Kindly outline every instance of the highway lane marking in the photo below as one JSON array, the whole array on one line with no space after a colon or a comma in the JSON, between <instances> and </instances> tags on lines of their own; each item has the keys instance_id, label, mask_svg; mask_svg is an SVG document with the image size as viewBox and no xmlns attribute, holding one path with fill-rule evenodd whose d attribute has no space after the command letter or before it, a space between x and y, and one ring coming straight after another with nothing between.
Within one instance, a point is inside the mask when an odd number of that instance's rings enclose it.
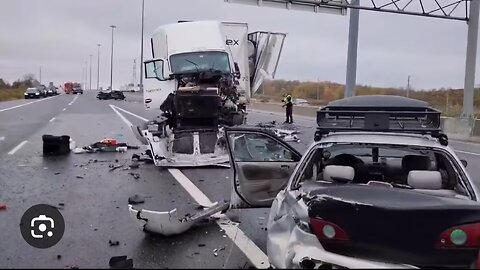
<instances>
[{"instance_id":1,"label":"highway lane marking","mask_svg":"<svg viewBox=\"0 0 480 270\"><path fill-rule=\"evenodd\" d=\"M54 117L50 119L49 122L53 122L56 118Z\"/></svg>"},{"instance_id":2,"label":"highway lane marking","mask_svg":"<svg viewBox=\"0 0 480 270\"><path fill-rule=\"evenodd\" d=\"M1 138L0 136L0 141L4 141L5 139L5 137L3 135Z\"/></svg>"},{"instance_id":3,"label":"highway lane marking","mask_svg":"<svg viewBox=\"0 0 480 270\"><path fill-rule=\"evenodd\" d=\"M11 107L3 109L0 110L0 112L2 112L18 108L32 104L43 101L56 97L57 96L53 96L51 97L50 97L42 99L27 103L18 105Z\"/></svg>"},{"instance_id":4,"label":"highway lane marking","mask_svg":"<svg viewBox=\"0 0 480 270\"><path fill-rule=\"evenodd\" d=\"M219 227L225 231L225 233L245 255L255 268L269 268L268 256L241 230L236 223L232 223L230 219L224 214L217 215L220 219L216 221ZM177 181L197 202L199 205L208 206L213 204L207 196L195 185L178 169L167 169Z\"/></svg>"},{"instance_id":5,"label":"highway lane marking","mask_svg":"<svg viewBox=\"0 0 480 270\"><path fill-rule=\"evenodd\" d=\"M131 115L146 122L149 121L149 120L143 117L128 111L117 106L110 104L111 108L112 106L119 110Z\"/></svg>"},{"instance_id":6,"label":"highway lane marking","mask_svg":"<svg viewBox=\"0 0 480 270\"><path fill-rule=\"evenodd\" d=\"M78 93L68 105L70 106L73 105L73 104L77 99L79 97Z\"/></svg>"},{"instance_id":7,"label":"highway lane marking","mask_svg":"<svg viewBox=\"0 0 480 270\"><path fill-rule=\"evenodd\" d=\"M14 148L9 152L8 151L8 155L12 155L14 154L24 146L28 141L26 140L22 142Z\"/></svg>"},{"instance_id":8,"label":"highway lane marking","mask_svg":"<svg viewBox=\"0 0 480 270\"><path fill-rule=\"evenodd\" d=\"M454 149L455 152L457 152L470 155L480 156L480 155L479 153L475 153L466 151L456 150Z\"/></svg>"},{"instance_id":9,"label":"highway lane marking","mask_svg":"<svg viewBox=\"0 0 480 270\"><path fill-rule=\"evenodd\" d=\"M63 108L62 111L65 111L66 109L67 108Z\"/></svg>"},{"instance_id":10,"label":"highway lane marking","mask_svg":"<svg viewBox=\"0 0 480 270\"><path fill-rule=\"evenodd\" d=\"M253 265L257 268L269 268L268 258L266 254L240 229L236 223L232 223L224 214L215 215L219 218L216 222L219 227L225 231L225 233L244 254ZM213 204L211 200L178 169L170 169L168 170L176 180L190 195L200 205L208 206ZM109 105L128 127L134 125L117 110L120 110L145 121L149 121L147 119L127 111L109 103Z\"/></svg>"}]
</instances>

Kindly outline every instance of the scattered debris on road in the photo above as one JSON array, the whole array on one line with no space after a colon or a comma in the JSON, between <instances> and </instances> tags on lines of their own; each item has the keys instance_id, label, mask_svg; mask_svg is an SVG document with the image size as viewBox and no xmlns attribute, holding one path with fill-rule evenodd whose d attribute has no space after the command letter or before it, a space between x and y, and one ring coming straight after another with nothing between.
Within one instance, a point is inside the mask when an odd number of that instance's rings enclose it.
<instances>
[{"instance_id":1,"label":"scattered debris on road","mask_svg":"<svg viewBox=\"0 0 480 270\"><path fill-rule=\"evenodd\" d=\"M77 175L76 178L81 179L83 179L85 177Z\"/></svg>"},{"instance_id":2,"label":"scattered debris on road","mask_svg":"<svg viewBox=\"0 0 480 270\"><path fill-rule=\"evenodd\" d=\"M220 203L216 202L204 210L198 211L194 214L187 213L184 217L180 218L176 209L166 212L161 212L142 209L140 210L134 209L130 203L128 207L131 217L139 227L141 229L148 232L160 234L165 236L179 234L188 230L196 224L202 221L209 220L212 215L229 208L229 202Z\"/></svg>"},{"instance_id":3,"label":"scattered debris on road","mask_svg":"<svg viewBox=\"0 0 480 270\"><path fill-rule=\"evenodd\" d=\"M78 148L73 149L73 152L77 154L86 153L109 152L125 152L129 149L139 149L139 146L133 146L129 145L126 143L119 143L114 139L104 139L99 142L94 143L88 146L82 147L83 148L76 147Z\"/></svg>"},{"instance_id":4,"label":"scattered debris on road","mask_svg":"<svg viewBox=\"0 0 480 270\"><path fill-rule=\"evenodd\" d=\"M59 172L55 172L54 175L59 175L61 173Z\"/></svg>"},{"instance_id":5,"label":"scattered debris on road","mask_svg":"<svg viewBox=\"0 0 480 270\"><path fill-rule=\"evenodd\" d=\"M115 165L110 165L110 169L109 171L111 172L117 169L124 167L126 165L127 161L125 161L122 165L114 166Z\"/></svg>"},{"instance_id":6,"label":"scattered debris on road","mask_svg":"<svg viewBox=\"0 0 480 270\"><path fill-rule=\"evenodd\" d=\"M258 127L260 127L271 130L272 131L276 134L276 136L287 142L300 142L300 141L297 135L299 132L296 128L289 125L282 125L279 127L275 120L274 121L268 122L262 122L257 124Z\"/></svg>"},{"instance_id":7,"label":"scattered debris on road","mask_svg":"<svg viewBox=\"0 0 480 270\"><path fill-rule=\"evenodd\" d=\"M62 255L57 255L57 260L60 260L62 257Z\"/></svg>"},{"instance_id":8,"label":"scattered debris on road","mask_svg":"<svg viewBox=\"0 0 480 270\"><path fill-rule=\"evenodd\" d=\"M7 205L2 203L0 203L0 211L5 210L7 209Z\"/></svg>"},{"instance_id":9,"label":"scattered debris on road","mask_svg":"<svg viewBox=\"0 0 480 270\"><path fill-rule=\"evenodd\" d=\"M43 155L46 156L56 156L65 155L69 153L71 149L70 148L71 141L73 145L74 142L70 139L70 136L66 135L60 136L48 135L48 134L42 136L43 146Z\"/></svg>"},{"instance_id":10,"label":"scattered debris on road","mask_svg":"<svg viewBox=\"0 0 480 270\"><path fill-rule=\"evenodd\" d=\"M136 194L133 196L129 197L128 202L130 204L140 204L145 202L145 197L141 195L137 194Z\"/></svg>"},{"instance_id":11,"label":"scattered debris on road","mask_svg":"<svg viewBox=\"0 0 480 270\"><path fill-rule=\"evenodd\" d=\"M141 176L137 173L128 173L134 177L134 179L139 179L140 177Z\"/></svg>"},{"instance_id":12,"label":"scattered debris on road","mask_svg":"<svg viewBox=\"0 0 480 270\"><path fill-rule=\"evenodd\" d=\"M109 240L109 245L112 246L118 246L120 244L119 241L115 241Z\"/></svg>"},{"instance_id":13,"label":"scattered debris on road","mask_svg":"<svg viewBox=\"0 0 480 270\"><path fill-rule=\"evenodd\" d=\"M109 266L113 269L133 269L133 259L127 259L127 256L113 256L115 257L111 257L109 261Z\"/></svg>"}]
</instances>

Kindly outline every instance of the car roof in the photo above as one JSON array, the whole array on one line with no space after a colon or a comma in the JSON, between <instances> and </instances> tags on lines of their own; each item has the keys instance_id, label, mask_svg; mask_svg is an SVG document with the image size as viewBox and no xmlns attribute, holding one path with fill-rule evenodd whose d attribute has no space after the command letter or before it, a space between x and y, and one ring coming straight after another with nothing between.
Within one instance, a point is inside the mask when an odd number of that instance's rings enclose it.
<instances>
[{"instance_id":1,"label":"car roof","mask_svg":"<svg viewBox=\"0 0 480 270\"><path fill-rule=\"evenodd\" d=\"M400 145L410 145L430 147L443 148L447 148L441 145L438 141L430 136L415 134L403 133L399 133L371 132L339 132L337 133L331 133L324 136L321 140L316 143L320 143L366 143L383 144Z\"/></svg>"}]
</instances>

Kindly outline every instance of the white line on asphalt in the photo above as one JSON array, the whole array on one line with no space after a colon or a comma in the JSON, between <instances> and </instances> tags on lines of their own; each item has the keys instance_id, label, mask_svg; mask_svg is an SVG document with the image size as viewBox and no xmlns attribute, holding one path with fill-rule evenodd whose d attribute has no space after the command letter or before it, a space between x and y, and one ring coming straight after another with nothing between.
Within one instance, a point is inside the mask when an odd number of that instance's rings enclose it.
<instances>
[{"instance_id":1,"label":"white line on asphalt","mask_svg":"<svg viewBox=\"0 0 480 270\"><path fill-rule=\"evenodd\" d=\"M2 112L10 110L21 107L35 103L43 101L56 97L57 96L53 96L51 97L50 97L42 99L27 103L23 104L22 104L8 108L2 109L1 108L0 112Z\"/></svg>"},{"instance_id":2,"label":"white line on asphalt","mask_svg":"<svg viewBox=\"0 0 480 270\"><path fill-rule=\"evenodd\" d=\"M465 151L456 150L454 149L455 152L466 154L471 155L480 156L480 154L478 153L469 152Z\"/></svg>"},{"instance_id":3,"label":"white line on asphalt","mask_svg":"<svg viewBox=\"0 0 480 270\"><path fill-rule=\"evenodd\" d=\"M50 119L49 122L53 122L56 118L54 117Z\"/></svg>"},{"instance_id":4,"label":"white line on asphalt","mask_svg":"<svg viewBox=\"0 0 480 270\"><path fill-rule=\"evenodd\" d=\"M120 110L135 117L137 117L137 118L147 122L148 120L149 122L149 120L141 116L135 114L119 107L111 104L109 105L112 106L119 110Z\"/></svg>"},{"instance_id":5,"label":"white line on asphalt","mask_svg":"<svg viewBox=\"0 0 480 270\"><path fill-rule=\"evenodd\" d=\"M217 216L221 219L216 221L220 228L224 230L226 234L244 254L253 265L256 268L269 268L268 258L266 254L250 239L245 234L238 226L236 223L232 223L225 215L221 214ZM169 171L172 175L197 202L198 204L206 206L213 204L204 193L196 186L178 169L169 169Z\"/></svg>"},{"instance_id":6,"label":"white line on asphalt","mask_svg":"<svg viewBox=\"0 0 480 270\"><path fill-rule=\"evenodd\" d=\"M5 137L3 135L1 138L0 136L0 141L4 141L5 139Z\"/></svg>"},{"instance_id":7,"label":"white line on asphalt","mask_svg":"<svg viewBox=\"0 0 480 270\"><path fill-rule=\"evenodd\" d=\"M12 155L14 154L24 146L28 141L26 140L22 142L14 148L9 152L8 151L8 155Z\"/></svg>"},{"instance_id":8,"label":"white line on asphalt","mask_svg":"<svg viewBox=\"0 0 480 270\"><path fill-rule=\"evenodd\" d=\"M225 231L225 233L244 254L253 265L257 268L269 268L268 258L266 254L250 239L245 234L242 230L238 228L238 224L232 223L225 215L221 214L216 216L220 218L217 222L218 226ZM178 169L169 169L169 171L172 175L193 198L201 205L207 206L212 204L211 200ZM142 117L120 108L114 105L110 104L109 105L112 109L128 126L132 126L132 123L121 114L118 110L122 111L145 121L149 121Z\"/></svg>"},{"instance_id":9,"label":"white line on asphalt","mask_svg":"<svg viewBox=\"0 0 480 270\"><path fill-rule=\"evenodd\" d=\"M65 111L66 109L67 108L63 108L62 111Z\"/></svg>"},{"instance_id":10,"label":"white line on asphalt","mask_svg":"<svg viewBox=\"0 0 480 270\"><path fill-rule=\"evenodd\" d=\"M125 123L130 127L134 125L119 112L117 110L114 105L111 104L109 105L112 109L124 122Z\"/></svg>"},{"instance_id":11,"label":"white line on asphalt","mask_svg":"<svg viewBox=\"0 0 480 270\"><path fill-rule=\"evenodd\" d=\"M78 93L68 105L70 106L73 105L73 104L77 99L79 97Z\"/></svg>"}]
</instances>

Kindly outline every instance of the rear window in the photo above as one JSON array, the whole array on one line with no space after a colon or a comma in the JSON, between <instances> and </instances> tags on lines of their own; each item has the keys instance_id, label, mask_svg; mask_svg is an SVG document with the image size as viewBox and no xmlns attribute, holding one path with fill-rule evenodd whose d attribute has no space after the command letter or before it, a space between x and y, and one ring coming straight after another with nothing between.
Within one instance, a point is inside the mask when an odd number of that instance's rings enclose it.
<instances>
[{"instance_id":1,"label":"rear window","mask_svg":"<svg viewBox=\"0 0 480 270\"><path fill-rule=\"evenodd\" d=\"M26 93L34 93L38 91L36 88L28 88L26 91Z\"/></svg>"}]
</instances>

